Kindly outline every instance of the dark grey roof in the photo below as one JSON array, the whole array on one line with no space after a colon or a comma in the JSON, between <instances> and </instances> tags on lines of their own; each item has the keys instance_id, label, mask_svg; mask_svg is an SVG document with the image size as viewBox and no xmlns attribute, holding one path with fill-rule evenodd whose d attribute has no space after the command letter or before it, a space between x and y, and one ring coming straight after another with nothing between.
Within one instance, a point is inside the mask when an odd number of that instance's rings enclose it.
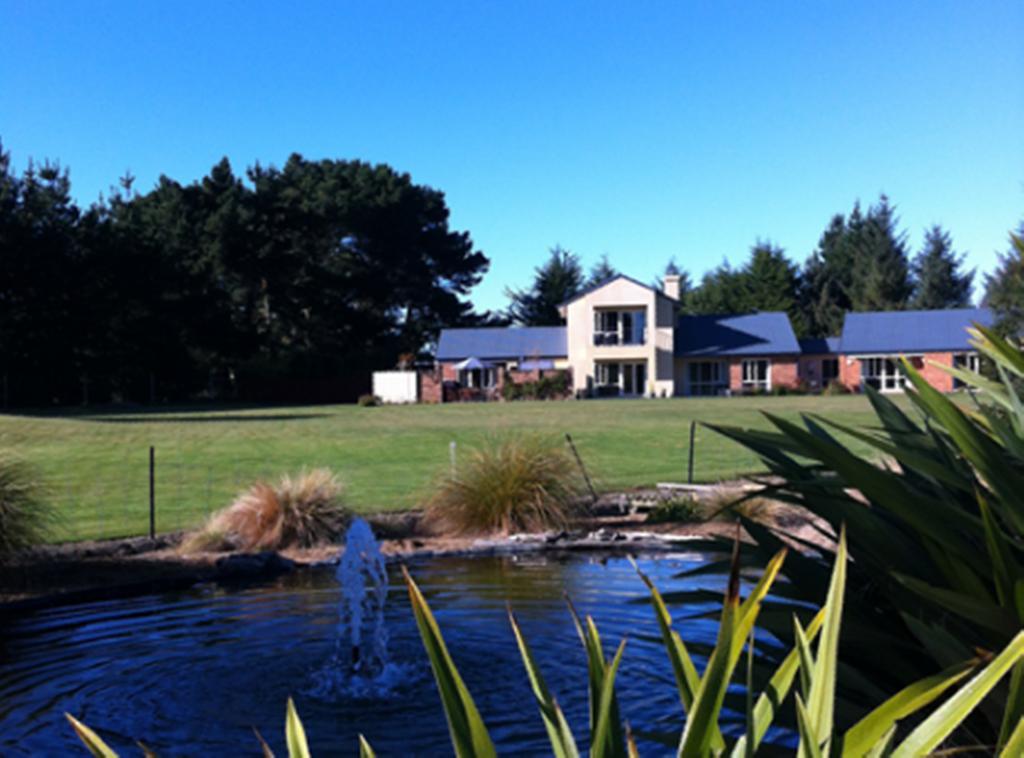
<instances>
[{"instance_id":1,"label":"dark grey roof","mask_svg":"<svg viewBox=\"0 0 1024 758\"><path fill-rule=\"evenodd\" d=\"M800 347L801 353L809 355L820 355L837 353L839 351L840 337L828 337L826 338L806 338L798 340Z\"/></svg>"},{"instance_id":2,"label":"dark grey roof","mask_svg":"<svg viewBox=\"0 0 1024 758\"><path fill-rule=\"evenodd\" d=\"M441 361L461 360L470 357L485 359L506 359L567 357L566 327L562 326L550 327L511 327L444 329L441 333L436 358Z\"/></svg>"},{"instance_id":3,"label":"dark grey roof","mask_svg":"<svg viewBox=\"0 0 1024 758\"><path fill-rule=\"evenodd\" d=\"M684 357L748 355L798 354L802 351L785 312L763 312L745 315L711 315L679 316L675 337L675 355Z\"/></svg>"},{"instance_id":4,"label":"dark grey roof","mask_svg":"<svg viewBox=\"0 0 1024 758\"><path fill-rule=\"evenodd\" d=\"M617 274L596 284L587 287L568 300L560 304L559 307L564 307L576 301L618 279L624 279L637 285L669 299L674 300L663 292L663 291L623 274Z\"/></svg>"},{"instance_id":5,"label":"dark grey roof","mask_svg":"<svg viewBox=\"0 0 1024 758\"><path fill-rule=\"evenodd\" d=\"M916 353L936 351L964 351L972 349L966 329L976 322L986 326L992 325L994 321L993 313L987 308L968 308L962 309L871 312L852 312L846 314L839 350L845 354L883 354Z\"/></svg>"}]
</instances>

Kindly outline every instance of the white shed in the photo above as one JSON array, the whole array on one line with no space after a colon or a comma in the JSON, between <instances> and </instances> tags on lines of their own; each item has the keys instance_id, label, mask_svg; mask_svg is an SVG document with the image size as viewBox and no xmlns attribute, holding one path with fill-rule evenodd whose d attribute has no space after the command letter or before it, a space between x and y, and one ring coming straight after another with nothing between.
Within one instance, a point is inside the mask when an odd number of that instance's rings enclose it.
<instances>
[{"instance_id":1,"label":"white shed","mask_svg":"<svg viewBox=\"0 0 1024 758\"><path fill-rule=\"evenodd\" d=\"M418 403L418 379L416 371L379 371L373 373L373 394L381 399L385 403Z\"/></svg>"}]
</instances>

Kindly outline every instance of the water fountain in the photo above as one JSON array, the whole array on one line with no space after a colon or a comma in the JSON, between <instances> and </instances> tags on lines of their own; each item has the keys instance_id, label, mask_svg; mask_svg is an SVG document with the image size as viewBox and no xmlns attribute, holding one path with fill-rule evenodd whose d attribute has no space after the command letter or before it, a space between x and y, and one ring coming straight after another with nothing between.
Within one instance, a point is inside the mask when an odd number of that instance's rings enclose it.
<instances>
[{"instance_id":1,"label":"water fountain","mask_svg":"<svg viewBox=\"0 0 1024 758\"><path fill-rule=\"evenodd\" d=\"M333 700L339 696L371 696L389 690L395 667L387 661L388 637L384 622L384 611L389 584L385 561L370 526L364 519L356 518L347 530L344 550L336 572L340 593L338 612L339 616L335 651L324 667L314 672L310 694Z\"/></svg>"},{"instance_id":2,"label":"water fountain","mask_svg":"<svg viewBox=\"0 0 1024 758\"><path fill-rule=\"evenodd\" d=\"M371 528L365 520L357 517L349 527L346 536L346 546L336 573L341 592L338 649L339 664L347 661L348 673L371 677L378 675L386 665L387 632L384 626L384 611L388 590L388 579L385 562Z\"/></svg>"}]
</instances>

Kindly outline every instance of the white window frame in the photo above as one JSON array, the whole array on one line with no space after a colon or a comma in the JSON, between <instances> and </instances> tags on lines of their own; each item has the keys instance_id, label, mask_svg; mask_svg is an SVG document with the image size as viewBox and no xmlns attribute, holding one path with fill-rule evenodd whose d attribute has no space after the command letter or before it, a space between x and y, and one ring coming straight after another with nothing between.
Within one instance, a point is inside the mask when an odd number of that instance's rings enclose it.
<instances>
[{"instance_id":1,"label":"white window frame","mask_svg":"<svg viewBox=\"0 0 1024 758\"><path fill-rule=\"evenodd\" d=\"M742 359L741 366L741 386L744 392L769 392L771 388L772 363L770 359L763 358ZM763 367L763 377L761 371Z\"/></svg>"},{"instance_id":2,"label":"white window frame","mask_svg":"<svg viewBox=\"0 0 1024 758\"><path fill-rule=\"evenodd\" d=\"M497 385L497 367L490 367L481 369L461 369L459 372L459 383L463 388L486 389L490 389ZM475 374L479 374L481 383L477 385Z\"/></svg>"},{"instance_id":3,"label":"white window frame","mask_svg":"<svg viewBox=\"0 0 1024 758\"><path fill-rule=\"evenodd\" d=\"M722 360L695 360L686 362L685 377L687 395L696 396L716 396L729 388L729 378L728 365ZM708 380L700 376L701 367L710 367ZM698 379L694 380L694 372L698 373Z\"/></svg>"},{"instance_id":4,"label":"white window frame","mask_svg":"<svg viewBox=\"0 0 1024 758\"><path fill-rule=\"evenodd\" d=\"M595 363L594 371L595 385L599 387L618 387L619 393L625 395L626 377L627 372L632 376L633 390L628 396L641 396L645 394L646 385L649 378L646 361L599 361ZM611 367L615 368L615 381L611 381ZM638 377L642 370L643 376L643 381L638 383Z\"/></svg>"},{"instance_id":5,"label":"white window frame","mask_svg":"<svg viewBox=\"0 0 1024 758\"><path fill-rule=\"evenodd\" d=\"M877 382L877 389L883 393L898 393L904 391L905 377L900 367L900 362L898 357L883 355L878 356L864 356L859 358L861 371L861 385L866 386L871 379Z\"/></svg>"},{"instance_id":6,"label":"white window frame","mask_svg":"<svg viewBox=\"0 0 1024 758\"><path fill-rule=\"evenodd\" d=\"M952 365L953 367L976 373L980 373L980 354L976 352L965 352L963 353L954 353L952 356ZM955 390L967 387L965 383L956 377L953 377L953 389Z\"/></svg>"},{"instance_id":7,"label":"white window frame","mask_svg":"<svg viewBox=\"0 0 1024 758\"><path fill-rule=\"evenodd\" d=\"M595 346L644 345L647 341L647 308L594 308L594 336L593 341ZM628 316L630 327L628 332L625 325Z\"/></svg>"}]
</instances>

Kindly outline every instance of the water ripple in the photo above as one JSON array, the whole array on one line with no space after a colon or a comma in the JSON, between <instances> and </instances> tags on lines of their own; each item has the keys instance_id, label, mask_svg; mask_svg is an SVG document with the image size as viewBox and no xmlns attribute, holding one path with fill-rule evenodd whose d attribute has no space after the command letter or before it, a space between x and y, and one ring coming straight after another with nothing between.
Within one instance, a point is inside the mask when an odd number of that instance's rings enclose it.
<instances>
[{"instance_id":1,"label":"water ripple","mask_svg":"<svg viewBox=\"0 0 1024 758\"><path fill-rule=\"evenodd\" d=\"M162 755L235 755L256 749L251 727L256 726L276 750L282 751L284 702L294 695L316 754L353 754L358 733L364 733L382 755L450 755L447 728L400 577L392 573L386 611L391 663L378 682L348 683L333 678L328 663L336 650L338 587L331 571L295 573L267 586L233 592L209 586L161 595L101 602L37 612L6 624L0 635L0 755L56 755L80 749L61 714L69 711L96 728L117 749L130 753L138 737ZM610 556L552 556L421 559L409 567L435 612L450 650L503 754L545 754L546 739L506 616L511 605L549 683L582 742L587 723L586 662L564 600L567 595L581 614L594 615L609 653L622 637L629 638L617 686L624 716L638 732L678 732L682 725L675 688L649 605L641 583L627 561ZM672 579L701 559L692 554L641 559L642 568L664 587L687 589L720 587L721 578ZM713 644L716 628L713 619L687 619L683 633L688 642ZM665 748L650 742L647 753L658 754Z\"/></svg>"}]
</instances>

